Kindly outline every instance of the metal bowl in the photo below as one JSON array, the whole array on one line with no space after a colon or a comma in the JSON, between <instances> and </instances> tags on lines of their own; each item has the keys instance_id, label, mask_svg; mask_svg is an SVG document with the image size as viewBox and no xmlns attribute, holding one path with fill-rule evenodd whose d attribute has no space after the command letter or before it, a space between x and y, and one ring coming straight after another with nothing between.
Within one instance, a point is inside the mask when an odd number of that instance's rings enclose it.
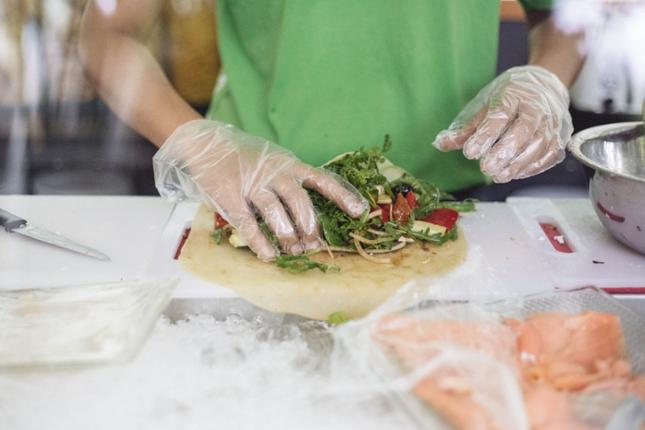
<instances>
[{"instance_id":1,"label":"metal bowl","mask_svg":"<svg viewBox=\"0 0 645 430\"><path fill-rule=\"evenodd\" d=\"M645 142L643 122L625 122L593 127L575 134L569 145L569 149L575 158L595 171L590 183L590 197L595 211L602 224L616 239L640 253L645 254Z\"/></svg>"}]
</instances>

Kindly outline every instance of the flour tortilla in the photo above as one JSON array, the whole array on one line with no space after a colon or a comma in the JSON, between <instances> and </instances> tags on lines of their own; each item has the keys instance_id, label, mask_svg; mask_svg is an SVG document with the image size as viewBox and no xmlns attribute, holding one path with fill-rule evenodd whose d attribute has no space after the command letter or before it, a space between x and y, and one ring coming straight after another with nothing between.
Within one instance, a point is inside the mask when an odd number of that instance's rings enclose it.
<instances>
[{"instance_id":1,"label":"flour tortilla","mask_svg":"<svg viewBox=\"0 0 645 430\"><path fill-rule=\"evenodd\" d=\"M220 245L216 244L210 235L214 228L213 212L202 205L196 215L188 238L181 252L180 261L185 270L215 284L228 288L257 306L279 313L292 313L315 319L327 319L330 313L342 311L350 318L362 317L386 300L408 281L415 278L434 276L447 272L463 261L466 253L466 243L461 233L458 240L448 242L441 246L411 244L402 250L389 255L394 264L380 264L371 262L356 254L336 253L334 260L324 251L311 256L312 259L340 267L340 271L323 273L316 269L294 275L270 263L262 262L247 248L232 248L225 239Z\"/></svg>"}]
</instances>

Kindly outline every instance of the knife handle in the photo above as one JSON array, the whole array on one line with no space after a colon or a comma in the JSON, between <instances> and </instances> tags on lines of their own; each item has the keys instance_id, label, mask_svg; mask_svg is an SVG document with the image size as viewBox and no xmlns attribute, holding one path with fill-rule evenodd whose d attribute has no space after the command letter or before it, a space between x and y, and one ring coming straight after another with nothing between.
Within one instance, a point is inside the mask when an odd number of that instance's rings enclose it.
<instances>
[{"instance_id":1,"label":"knife handle","mask_svg":"<svg viewBox=\"0 0 645 430\"><path fill-rule=\"evenodd\" d=\"M5 228L6 231L10 232L15 229L24 225L28 222L27 221L7 211L0 209L0 226Z\"/></svg>"}]
</instances>

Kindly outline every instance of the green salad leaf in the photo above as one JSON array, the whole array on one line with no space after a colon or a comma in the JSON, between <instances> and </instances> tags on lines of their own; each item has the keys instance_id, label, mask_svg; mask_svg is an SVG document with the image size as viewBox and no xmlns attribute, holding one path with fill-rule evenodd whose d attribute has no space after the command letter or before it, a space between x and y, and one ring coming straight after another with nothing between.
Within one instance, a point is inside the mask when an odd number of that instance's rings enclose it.
<instances>
[{"instance_id":1,"label":"green salad leaf","mask_svg":"<svg viewBox=\"0 0 645 430\"><path fill-rule=\"evenodd\" d=\"M356 188L362 196L366 198L371 206L375 206L378 195L377 186L383 186L387 184L387 178L378 171L378 164L384 161L384 153L390 149L391 145L391 141L389 135L385 135L385 140L381 148L360 149L354 152L346 154L339 158L325 165L324 169L336 174L348 182Z\"/></svg>"},{"instance_id":2,"label":"green salad leaf","mask_svg":"<svg viewBox=\"0 0 645 430\"><path fill-rule=\"evenodd\" d=\"M327 322L331 325L338 325L346 322L350 320L349 319L347 315L344 311L339 311L331 313L328 317Z\"/></svg>"},{"instance_id":3,"label":"green salad leaf","mask_svg":"<svg viewBox=\"0 0 645 430\"><path fill-rule=\"evenodd\" d=\"M318 269L323 272L336 271L340 269L336 266L322 263L313 260L306 255L289 255L281 254L276 257L275 262L277 266L286 270L290 273L299 273L314 269Z\"/></svg>"},{"instance_id":4,"label":"green salad leaf","mask_svg":"<svg viewBox=\"0 0 645 430\"><path fill-rule=\"evenodd\" d=\"M217 245L220 245L222 241L223 237L223 229L221 228L217 228L212 232L210 234L211 237Z\"/></svg>"},{"instance_id":5,"label":"green salad leaf","mask_svg":"<svg viewBox=\"0 0 645 430\"><path fill-rule=\"evenodd\" d=\"M269 227L264 220L260 219L258 219L258 226L264 235L268 238L272 245L275 250L279 251L280 247L279 242L277 238L273 232Z\"/></svg>"}]
</instances>

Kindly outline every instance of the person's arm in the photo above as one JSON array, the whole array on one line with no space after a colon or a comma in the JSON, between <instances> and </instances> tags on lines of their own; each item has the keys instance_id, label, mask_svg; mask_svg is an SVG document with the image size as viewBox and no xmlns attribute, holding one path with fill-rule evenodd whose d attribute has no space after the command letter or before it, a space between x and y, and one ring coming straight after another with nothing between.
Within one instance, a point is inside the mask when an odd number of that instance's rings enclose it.
<instances>
[{"instance_id":1,"label":"person's arm","mask_svg":"<svg viewBox=\"0 0 645 430\"><path fill-rule=\"evenodd\" d=\"M116 1L114 11L103 11L98 2L90 0L83 16L79 46L79 50L87 75L97 89L101 97L120 118L156 145L160 146L177 127L191 120L202 118L174 89L164 74L162 68L146 47L144 43L159 13L162 1L156 0Z\"/></svg>"},{"instance_id":2,"label":"person's arm","mask_svg":"<svg viewBox=\"0 0 645 430\"><path fill-rule=\"evenodd\" d=\"M584 58L580 51L579 46L581 39L581 35L576 33L565 33L556 27L550 13L535 11L528 11L527 16L529 27L529 64L543 67L556 75L565 86L570 87L575 80L584 62Z\"/></svg>"},{"instance_id":3,"label":"person's arm","mask_svg":"<svg viewBox=\"0 0 645 430\"><path fill-rule=\"evenodd\" d=\"M273 259L279 253L260 228L258 217L263 219L277 237L282 253L298 254L320 248L322 244L318 222L313 205L304 187L316 190L352 217L358 217L368 208L367 203L358 192L347 187L327 172L308 166L283 149L259 137L250 135L228 124L201 118L177 93L166 78L160 66L145 46L144 42L159 12L162 0L137 0L112 2L117 8L113 11L102 11L98 1L90 0L82 21L80 53L88 75L105 101L122 119L160 148L153 159L156 185L162 196L173 199L187 198L200 200L216 211L241 233L252 250L263 260Z\"/></svg>"}]
</instances>

